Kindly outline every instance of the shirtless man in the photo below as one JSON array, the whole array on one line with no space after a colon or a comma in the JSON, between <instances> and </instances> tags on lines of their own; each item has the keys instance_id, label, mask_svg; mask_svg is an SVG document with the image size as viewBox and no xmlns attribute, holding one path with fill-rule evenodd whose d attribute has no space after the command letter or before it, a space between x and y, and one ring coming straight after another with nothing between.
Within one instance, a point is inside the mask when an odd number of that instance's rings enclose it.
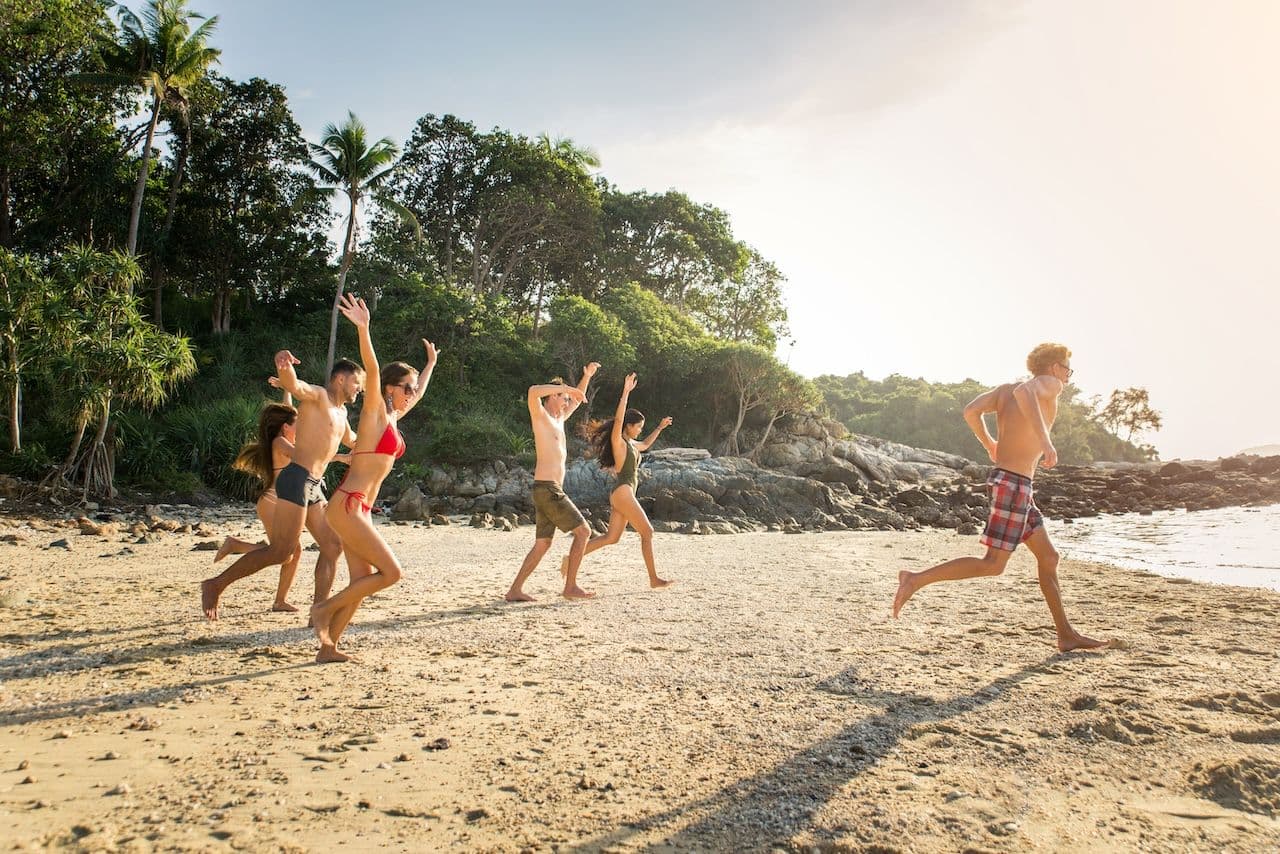
<instances>
[{"instance_id":1,"label":"shirtless man","mask_svg":"<svg viewBox=\"0 0 1280 854\"><path fill-rule=\"evenodd\" d=\"M325 519L326 500L321 489L324 470L341 443L353 448L356 440L348 420L346 406L355 401L362 390L365 377L363 368L345 358L335 362L326 387L314 386L298 380L293 366L301 362L288 351L280 350L274 358L281 387L297 400L296 438L291 461L275 478L276 505L268 532L268 546L245 554L218 576L204 581L201 586L202 609L209 620L217 620L220 596L229 585L264 568L287 560L305 525L320 548L315 570L314 602L321 602L328 598L335 576L337 559L341 552L341 541Z\"/></svg>"},{"instance_id":2,"label":"shirtless man","mask_svg":"<svg viewBox=\"0 0 1280 854\"><path fill-rule=\"evenodd\" d=\"M577 574L590 532L580 511L564 493L562 486L565 473L567 452L564 423L586 399L585 393L590 380L599 368L599 363L593 362L584 367L582 377L577 387L556 383L529 387L527 398L536 443L536 464L531 495L536 511L535 543L523 562L505 598L509 602L531 602L534 598L523 591L523 585L549 549L556 529L571 533L573 540L565 573L565 584L562 595L570 599L586 599L595 596L577 586Z\"/></svg>"},{"instance_id":3,"label":"shirtless man","mask_svg":"<svg viewBox=\"0 0 1280 854\"><path fill-rule=\"evenodd\" d=\"M1057 463L1057 454L1049 435L1056 416L1059 396L1071 376L1070 351L1063 345L1043 342L1028 355L1027 366L1034 377L1025 383L1002 385L975 398L964 410L964 418L995 464L987 482L991 490L991 508L988 522L980 541L988 550L982 558L967 557L955 559L919 572L901 571L892 609L894 618L919 589L935 582L1000 575L1019 543L1025 542L1037 560L1039 584L1056 626L1058 648L1062 651L1098 648L1108 643L1079 634L1070 624L1063 608L1057 580L1058 555L1049 538L1042 515L1034 503L1032 483L1037 464L1049 469ZM986 413L996 412L999 441L992 437L982 417Z\"/></svg>"}]
</instances>

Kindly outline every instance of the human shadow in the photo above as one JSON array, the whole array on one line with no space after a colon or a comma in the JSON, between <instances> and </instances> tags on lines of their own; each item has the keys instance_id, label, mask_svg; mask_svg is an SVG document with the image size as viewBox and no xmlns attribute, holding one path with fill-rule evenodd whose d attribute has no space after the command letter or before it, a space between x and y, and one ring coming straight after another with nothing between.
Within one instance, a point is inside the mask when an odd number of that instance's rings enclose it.
<instances>
[{"instance_id":1,"label":"human shadow","mask_svg":"<svg viewBox=\"0 0 1280 854\"><path fill-rule=\"evenodd\" d=\"M99 713L115 711L143 705L153 706L171 701L187 691L238 682L246 682L311 666L312 662L300 662L248 673L239 673L188 681L167 685L150 687L122 693L77 697L54 703L28 707L10 712L0 712L0 727L72 717L77 718Z\"/></svg>"},{"instance_id":2,"label":"human shadow","mask_svg":"<svg viewBox=\"0 0 1280 854\"><path fill-rule=\"evenodd\" d=\"M127 639L116 636L101 637L79 643L41 646L0 659L0 681L15 681L46 676L52 673L71 673L89 669L136 666L153 660L178 658L206 653L215 647L221 655L229 648L292 643L313 637L312 630L302 625L279 628L265 628L229 634L210 635L160 642L149 634L154 628L150 625L140 625L135 630L141 643L133 646ZM501 617L512 612L507 602L495 602L430 611L410 616L385 617L363 623L353 623L348 635L354 637L372 631L408 628L426 623L443 626ZM554 608L563 603L549 601L520 604L522 610ZM194 618L176 624L191 625L200 618Z\"/></svg>"},{"instance_id":3,"label":"human shadow","mask_svg":"<svg viewBox=\"0 0 1280 854\"><path fill-rule=\"evenodd\" d=\"M880 708L875 712L845 726L837 734L814 743L774 767L692 802L684 802L574 846L579 850L594 850L635 843L632 837L661 828L691 814L702 817L665 837L661 847L704 850L749 850L766 848L799 832L813 829L812 816L848 783L878 763L916 727L940 723L991 703L1028 678L1051 672L1051 666L1073 658L1060 652L966 693L943 701L906 692L888 691L865 687L852 667L819 684L815 689Z\"/></svg>"}]
</instances>

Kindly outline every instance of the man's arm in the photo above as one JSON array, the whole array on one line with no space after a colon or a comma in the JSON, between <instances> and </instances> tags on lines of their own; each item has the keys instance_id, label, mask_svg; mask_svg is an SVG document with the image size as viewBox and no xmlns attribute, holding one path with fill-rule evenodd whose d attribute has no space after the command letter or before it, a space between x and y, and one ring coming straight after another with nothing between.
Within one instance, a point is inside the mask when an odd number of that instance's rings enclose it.
<instances>
[{"instance_id":1,"label":"man's arm","mask_svg":"<svg viewBox=\"0 0 1280 854\"><path fill-rule=\"evenodd\" d=\"M1063 390L1063 384L1055 378L1047 375L1041 375L1021 384L1014 390L1013 395L1019 409L1032 425L1042 446L1043 457L1040 464L1046 468L1052 468L1057 463L1057 452L1051 441L1040 404L1041 395L1056 396Z\"/></svg>"},{"instance_id":2,"label":"man's arm","mask_svg":"<svg viewBox=\"0 0 1280 854\"><path fill-rule=\"evenodd\" d=\"M579 388L561 384L545 384L532 386L528 389L527 400L528 406L532 416L547 415L541 404L542 398L555 394L568 394L578 405L585 399L585 395Z\"/></svg>"},{"instance_id":3,"label":"man's arm","mask_svg":"<svg viewBox=\"0 0 1280 854\"><path fill-rule=\"evenodd\" d=\"M673 422L672 417L668 416L662 419L658 425L638 447L641 452L646 451L653 445L663 430L670 426Z\"/></svg>"},{"instance_id":4,"label":"man's arm","mask_svg":"<svg viewBox=\"0 0 1280 854\"><path fill-rule=\"evenodd\" d=\"M592 362L584 367L582 375L576 389L582 394L581 399L574 398L574 401L566 412L564 418L567 420L586 399L586 392L591 379L599 369L600 365L598 362Z\"/></svg>"},{"instance_id":5,"label":"man's arm","mask_svg":"<svg viewBox=\"0 0 1280 854\"><path fill-rule=\"evenodd\" d=\"M301 363L289 350L280 350L275 356L275 361L279 387L298 400L316 400L327 394L322 387L317 387L301 381L297 376L293 366Z\"/></svg>"},{"instance_id":6,"label":"man's arm","mask_svg":"<svg viewBox=\"0 0 1280 854\"><path fill-rule=\"evenodd\" d=\"M1000 387L976 396L964 409L963 414L966 422L978 440L986 450L993 463L996 459L997 442L991 435L983 417L987 413L996 412L1000 391Z\"/></svg>"}]
</instances>

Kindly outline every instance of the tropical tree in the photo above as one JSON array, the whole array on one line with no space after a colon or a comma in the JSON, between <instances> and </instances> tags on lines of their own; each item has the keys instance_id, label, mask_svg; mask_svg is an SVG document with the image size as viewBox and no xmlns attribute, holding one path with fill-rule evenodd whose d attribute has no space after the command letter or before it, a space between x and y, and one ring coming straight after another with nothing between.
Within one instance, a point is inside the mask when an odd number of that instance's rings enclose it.
<instances>
[{"instance_id":1,"label":"tropical tree","mask_svg":"<svg viewBox=\"0 0 1280 854\"><path fill-rule=\"evenodd\" d=\"M542 146L546 154L555 157L580 170L597 169L602 165L598 152L594 149L586 146L580 146L572 139L565 137L553 138L544 131L537 138L538 143Z\"/></svg>"},{"instance_id":2,"label":"tropical tree","mask_svg":"<svg viewBox=\"0 0 1280 854\"><path fill-rule=\"evenodd\" d=\"M1116 433L1123 427L1126 431L1126 441L1132 441L1135 434L1139 434L1148 430L1159 430L1162 425L1162 416L1150 406L1149 393L1147 389L1138 387L1113 390L1107 403L1098 413L1098 420Z\"/></svg>"},{"instance_id":3,"label":"tropical tree","mask_svg":"<svg viewBox=\"0 0 1280 854\"><path fill-rule=\"evenodd\" d=\"M413 213L385 192L385 186L393 175L399 150L395 142L387 136L369 145L366 126L350 111L347 119L341 126L330 124L324 128L321 144L311 144L311 168L318 178L329 185L321 190L328 194L345 193L348 203L343 251L331 313L330 331L326 361L326 375L334 362L339 304L355 252L360 202L367 197L394 214L413 228L416 236L421 237L421 229Z\"/></svg>"},{"instance_id":4,"label":"tropical tree","mask_svg":"<svg viewBox=\"0 0 1280 854\"><path fill-rule=\"evenodd\" d=\"M23 380L29 368L48 355L53 348L64 346L67 340L67 326L59 315L55 289L35 258L0 248L0 363L8 396L8 411L10 450L14 455L21 451L21 417Z\"/></svg>"},{"instance_id":5,"label":"tropical tree","mask_svg":"<svg viewBox=\"0 0 1280 854\"><path fill-rule=\"evenodd\" d=\"M118 252L105 253L81 244L70 248L53 260L49 274L55 292L63 295L73 331L68 346L55 356L54 374L59 385L61 413L75 433L68 454L53 479L81 486L84 498L92 493L114 498L114 444L110 441L113 409L116 404L152 409L164 402L176 383L195 374L196 366L190 343L183 337L165 334L142 318L133 289L143 275L134 257ZM90 426L96 428L86 447L85 438Z\"/></svg>"},{"instance_id":6,"label":"tropical tree","mask_svg":"<svg viewBox=\"0 0 1280 854\"><path fill-rule=\"evenodd\" d=\"M779 335L787 332L787 312L782 300L782 288L785 278L778 268L754 250L744 247L743 262L730 276L693 291L688 298L688 309L714 336L731 341L744 341L772 349L776 346Z\"/></svg>"},{"instance_id":7,"label":"tropical tree","mask_svg":"<svg viewBox=\"0 0 1280 854\"><path fill-rule=\"evenodd\" d=\"M123 5L119 7L121 39L106 51L107 82L125 83L139 88L143 96L150 99L150 113L132 200L126 250L132 256L136 251L144 196L151 165L153 141L163 106L169 104L180 116L185 116L191 87L204 78L208 70L218 59L220 51L207 45L219 18L206 18L187 9L187 0L150 0L141 19ZM195 21L204 21L193 29Z\"/></svg>"}]
</instances>

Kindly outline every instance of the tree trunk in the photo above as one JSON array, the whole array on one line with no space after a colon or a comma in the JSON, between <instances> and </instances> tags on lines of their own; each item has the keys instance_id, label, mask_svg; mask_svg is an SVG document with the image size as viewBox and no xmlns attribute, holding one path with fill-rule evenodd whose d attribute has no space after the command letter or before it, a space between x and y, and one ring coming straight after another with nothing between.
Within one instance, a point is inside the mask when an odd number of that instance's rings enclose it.
<instances>
[{"instance_id":1,"label":"tree trunk","mask_svg":"<svg viewBox=\"0 0 1280 854\"><path fill-rule=\"evenodd\" d=\"M355 249L354 243L358 198L353 191L350 196L350 208L346 236L344 242L344 251L337 282L337 287L331 313L331 322L325 372L326 381L335 360L336 334L339 306L345 285L345 281L352 262Z\"/></svg>"},{"instance_id":2,"label":"tree trunk","mask_svg":"<svg viewBox=\"0 0 1280 854\"><path fill-rule=\"evenodd\" d=\"M7 160L0 165L0 247L11 248L13 244L10 208L11 200L10 173L9 165Z\"/></svg>"},{"instance_id":3,"label":"tree trunk","mask_svg":"<svg viewBox=\"0 0 1280 854\"><path fill-rule=\"evenodd\" d=\"M184 126L184 141L178 156L173 177L167 199L166 212L157 243L157 251L153 260L153 323L163 331L163 294L167 272L165 267L167 251L167 241L170 235L175 217L178 193L185 174L185 166L189 155L191 140L190 121L185 121Z\"/></svg>"},{"instance_id":4,"label":"tree trunk","mask_svg":"<svg viewBox=\"0 0 1280 854\"><path fill-rule=\"evenodd\" d=\"M111 465L112 461L105 444L105 438L111 418L111 399L109 395L102 416L82 463L82 498L86 499L90 493L113 499L115 495Z\"/></svg>"},{"instance_id":5,"label":"tree trunk","mask_svg":"<svg viewBox=\"0 0 1280 854\"><path fill-rule=\"evenodd\" d=\"M11 453L16 454L21 453L20 416L21 388L20 377L15 368L12 384L9 416L10 438L10 447Z\"/></svg>"},{"instance_id":6,"label":"tree trunk","mask_svg":"<svg viewBox=\"0 0 1280 854\"><path fill-rule=\"evenodd\" d=\"M68 474L72 469L82 444L84 435L87 429L87 419L79 424L75 437L68 453L58 473L64 475Z\"/></svg>"},{"instance_id":7,"label":"tree trunk","mask_svg":"<svg viewBox=\"0 0 1280 854\"><path fill-rule=\"evenodd\" d=\"M763 449L771 433L772 428L776 422L785 412L779 410L773 414L769 421L763 434L759 441L748 455L749 459L755 462Z\"/></svg>"},{"instance_id":8,"label":"tree trunk","mask_svg":"<svg viewBox=\"0 0 1280 854\"><path fill-rule=\"evenodd\" d=\"M143 201L146 183L150 168L151 148L161 106L160 94L156 94L154 98L151 118L144 144L139 172L134 191L128 235L126 243L126 252L130 255L136 255L136 249Z\"/></svg>"},{"instance_id":9,"label":"tree trunk","mask_svg":"<svg viewBox=\"0 0 1280 854\"><path fill-rule=\"evenodd\" d=\"M538 341L539 335L542 303L544 290L545 281L540 279L535 300L533 315L533 339Z\"/></svg>"}]
</instances>

